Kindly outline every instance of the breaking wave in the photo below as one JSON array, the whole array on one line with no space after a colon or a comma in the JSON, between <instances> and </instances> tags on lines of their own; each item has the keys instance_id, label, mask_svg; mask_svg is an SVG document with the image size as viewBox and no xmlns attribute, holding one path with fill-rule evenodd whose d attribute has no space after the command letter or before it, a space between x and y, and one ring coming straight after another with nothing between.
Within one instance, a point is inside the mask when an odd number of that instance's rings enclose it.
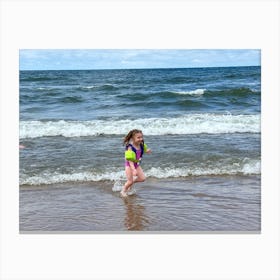
<instances>
[{"instance_id":1,"label":"breaking wave","mask_svg":"<svg viewBox=\"0 0 280 280\"><path fill-rule=\"evenodd\" d=\"M145 135L169 135L192 134L199 134L206 133L211 134L234 133L260 133L260 114L248 115L214 114L190 114L174 118L147 118L132 120L128 119L122 120L102 120L80 121L70 121L66 120L50 121L24 121L20 122L20 139L29 138L33 138L51 136L76 137L107 135L124 135L134 127L142 129Z\"/></svg>"},{"instance_id":2,"label":"breaking wave","mask_svg":"<svg viewBox=\"0 0 280 280\"><path fill-rule=\"evenodd\" d=\"M205 167L199 166L187 167L153 167L144 171L147 177L162 179L194 176L217 175L247 175L260 174L261 170L261 164L259 160L249 159L251 160L244 160L238 163L227 165L221 163L217 163L212 166ZM125 175L123 170L115 170L117 171L106 170L102 173L94 171L74 172L70 174L62 174L64 173L46 171L33 176L22 174L20 178L20 185L38 185L74 182L85 182L108 181L125 180Z\"/></svg>"}]
</instances>

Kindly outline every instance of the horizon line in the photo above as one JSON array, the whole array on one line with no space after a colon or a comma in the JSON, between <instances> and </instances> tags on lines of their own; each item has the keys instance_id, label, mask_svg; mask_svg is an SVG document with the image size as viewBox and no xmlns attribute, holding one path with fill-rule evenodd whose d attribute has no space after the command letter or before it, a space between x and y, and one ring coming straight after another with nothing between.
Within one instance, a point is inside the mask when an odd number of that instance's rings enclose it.
<instances>
[{"instance_id":1,"label":"horizon line","mask_svg":"<svg viewBox=\"0 0 280 280\"><path fill-rule=\"evenodd\" d=\"M261 67L261 65L237 65L235 66L210 66L190 67L161 67L151 68L153 67L145 68L95 68L97 69L92 68L70 69L19 69L19 71L89 71L108 70L155 70L174 69L192 69L211 68L227 68L246 67Z\"/></svg>"}]
</instances>

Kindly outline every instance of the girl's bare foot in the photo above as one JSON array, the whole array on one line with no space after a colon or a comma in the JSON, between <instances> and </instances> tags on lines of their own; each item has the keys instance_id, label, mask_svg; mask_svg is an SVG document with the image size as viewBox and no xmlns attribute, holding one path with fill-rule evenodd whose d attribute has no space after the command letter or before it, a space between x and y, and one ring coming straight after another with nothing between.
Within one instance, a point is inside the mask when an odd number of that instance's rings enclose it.
<instances>
[{"instance_id":1,"label":"girl's bare foot","mask_svg":"<svg viewBox=\"0 0 280 280\"><path fill-rule=\"evenodd\" d=\"M121 197L126 198L128 196L127 193L127 191L126 193L123 189L120 193Z\"/></svg>"}]
</instances>

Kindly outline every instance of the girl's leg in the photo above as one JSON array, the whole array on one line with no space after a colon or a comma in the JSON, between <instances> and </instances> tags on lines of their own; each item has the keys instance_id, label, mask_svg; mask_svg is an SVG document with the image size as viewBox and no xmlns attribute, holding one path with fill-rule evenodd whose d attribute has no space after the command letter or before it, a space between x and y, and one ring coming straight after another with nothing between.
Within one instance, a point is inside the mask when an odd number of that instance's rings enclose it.
<instances>
[{"instance_id":1,"label":"girl's leg","mask_svg":"<svg viewBox=\"0 0 280 280\"><path fill-rule=\"evenodd\" d=\"M137 178L133 181L136 182L144 182L146 178L146 177L141 167L142 166L138 166L136 170L137 170Z\"/></svg>"},{"instance_id":2,"label":"girl's leg","mask_svg":"<svg viewBox=\"0 0 280 280\"><path fill-rule=\"evenodd\" d=\"M133 179L133 175L132 171L130 167L126 166L125 169L127 180L127 181L124 186L123 189L122 193L123 192L126 192L133 184L134 183Z\"/></svg>"},{"instance_id":3,"label":"girl's leg","mask_svg":"<svg viewBox=\"0 0 280 280\"><path fill-rule=\"evenodd\" d=\"M125 170L127 179L127 181L124 186L122 192L121 190L121 194L124 198L125 197L127 196L126 192L131 188L134 183L140 182L144 182L146 178L142 169L139 165L136 170L137 170L137 175L136 179L133 178L133 174L131 168L127 166L126 166Z\"/></svg>"}]
</instances>

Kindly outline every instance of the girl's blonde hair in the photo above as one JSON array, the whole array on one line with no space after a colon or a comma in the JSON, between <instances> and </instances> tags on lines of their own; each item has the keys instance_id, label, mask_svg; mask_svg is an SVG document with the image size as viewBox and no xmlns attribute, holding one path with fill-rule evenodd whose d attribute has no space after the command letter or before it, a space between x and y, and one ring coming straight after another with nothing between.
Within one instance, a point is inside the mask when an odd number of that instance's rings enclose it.
<instances>
[{"instance_id":1,"label":"girl's blonde hair","mask_svg":"<svg viewBox=\"0 0 280 280\"><path fill-rule=\"evenodd\" d=\"M134 129L130 131L129 132L125 137L123 141L124 146L125 145L128 145L130 140L131 140L132 136L133 138L135 134L139 133L143 134L141 130L135 129Z\"/></svg>"}]
</instances>

